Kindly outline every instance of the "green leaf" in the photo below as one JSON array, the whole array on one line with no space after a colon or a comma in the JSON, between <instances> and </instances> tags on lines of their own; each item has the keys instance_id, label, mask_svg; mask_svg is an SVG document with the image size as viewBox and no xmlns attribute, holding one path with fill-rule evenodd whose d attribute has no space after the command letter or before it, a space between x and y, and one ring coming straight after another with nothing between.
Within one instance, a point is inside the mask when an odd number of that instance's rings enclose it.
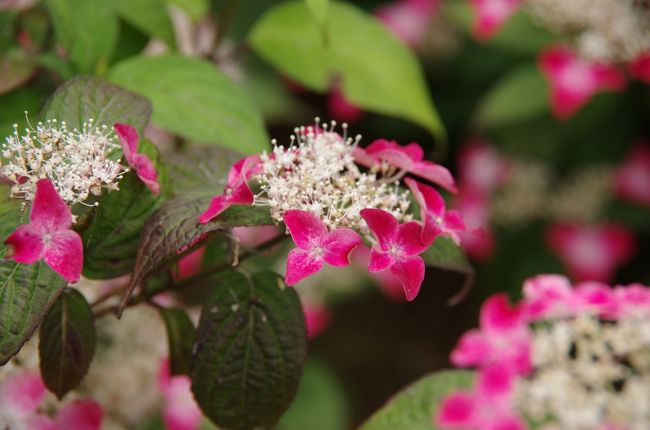
<instances>
[{"instance_id":1,"label":"green leaf","mask_svg":"<svg viewBox=\"0 0 650 430\"><path fill-rule=\"evenodd\" d=\"M60 399L79 384L87 372L94 354L96 338L96 334L91 307L86 301L83 295L74 289L67 288L54 304L44 319L39 333L39 354L41 375L46 386Z\"/></svg>"},{"instance_id":2,"label":"green leaf","mask_svg":"<svg viewBox=\"0 0 650 430\"><path fill-rule=\"evenodd\" d=\"M175 36L173 27L170 19L167 13L164 0L109 0L116 13L135 27L152 36L160 38L169 48L175 48Z\"/></svg>"},{"instance_id":3,"label":"green leaf","mask_svg":"<svg viewBox=\"0 0 650 430\"><path fill-rule=\"evenodd\" d=\"M203 60L175 55L167 55L156 57L137 57L118 63L109 71L109 79L114 82L151 99L154 109L152 121L156 124L186 138L199 142L214 144L234 149L247 154L260 152L269 148L269 143L260 114L244 90L222 73L213 65Z\"/></svg>"},{"instance_id":4,"label":"green leaf","mask_svg":"<svg viewBox=\"0 0 650 430\"><path fill-rule=\"evenodd\" d=\"M0 365L4 364L19 351L38 326L52 304L66 286L66 282L42 262L30 265L19 264L3 258L7 250L4 242L9 235L20 224L27 221L27 214L19 209L15 208L0 214Z\"/></svg>"},{"instance_id":5,"label":"green leaf","mask_svg":"<svg viewBox=\"0 0 650 430\"><path fill-rule=\"evenodd\" d=\"M13 125L17 124L21 133L27 125L24 112L28 112L37 113L46 98L49 94L42 93L33 86L28 86L17 89L9 93L0 96L0 139L4 140L5 136L13 133Z\"/></svg>"},{"instance_id":6,"label":"green leaf","mask_svg":"<svg viewBox=\"0 0 650 430\"><path fill-rule=\"evenodd\" d=\"M433 424L433 419L443 397L458 389L466 389L471 387L473 379L473 373L469 371L451 370L437 372L424 377L410 385L394 397L383 407L373 415L361 426L358 430L393 430L397 429L420 430L438 430Z\"/></svg>"},{"instance_id":7,"label":"green leaf","mask_svg":"<svg viewBox=\"0 0 650 430\"><path fill-rule=\"evenodd\" d=\"M119 23L118 19L114 14L108 0L46 0L45 3L49 10L58 42L64 47L72 61L82 73L94 73L106 70L118 37Z\"/></svg>"},{"instance_id":8,"label":"green leaf","mask_svg":"<svg viewBox=\"0 0 650 430\"><path fill-rule=\"evenodd\" d=\"M208 13L210 6L208 0L167 0L168 3L174 5L178 7L188 14L193 20L197 21Z\"/></svg>"},{"instance_id":9,"label":"green leaf","mask_svg":"<svg viewBox=\"0 0 650 430\"><path fill-rule=\"evenodd\" d=\"M314 17L318 23L322 25L326 23L328 17L328 13L330 0L305 0L305 3Z\"/></svg>"},{"instance_id":10,"label":"green leaf","mask_svg":"<svg viewBox=\"0 0 650 430\"><path fill-rule=\"evenodd\" d=\"M1 53L2 57L0 60L0 94L6 93L14 89L19 87L28 81L33 75L36 69L32 61L30 61L22 50L18 49L13 49L8 52Z\"/></svg>"},{"instance_id":11,"label":"green leaf","mask_svg":"<svg viewBox=\"0 0 650 430\"><path fill-rule=\"evenodd\" d=\"M194 326L188 315L184 310L172 308L162 308L160 312L165 324L167 330L170 362L170 375L189 374L190 362L195 335Z\"/></svg>"},{"instance_id":12,"label":"green leaf","mask_svg":"<svg viewBox=\"0 0 650 430\"><path fill-rule=\"evenodd\" d=\"M197 402L206 416L219 426L233 430L247 430L263 426L268 427L276 423L292 401L298 387L306 355L306 329L299 299L294 289L285 287L280 276L268 271L257 273L251 279L240 273L231 270L215 278L215 293L204 306L198 328L191 373L193 393Z\"/></svg>"},{"instance_id":13,"label":"green leaf","mask_svg":"<svg viewBox=\"0 0 650 430\"><path fill-rule=\"evenodd\" d=\"M453 242L453 240L447 237L440 236L436 239L432 246L421 255L427 266L437 267L446 270L450 270L465 273L473 273L473 269L466 257L463 250Z\"/></svg>"},{"instance_id":14,"label":"green leaf","mask_svg":"<svg viewBox=\"0 0 650 430\"><path fill-rule=\"evenodd\" d=\"M81 129L83 122L93 118L96 125L105 125L110 128L117 122L126 123L136 127L141 135L151 116L151 105L149 100L111 84L100 78L88 76L78 76L68 81L57 89L47 102L43 109L44 119L56 119L60 121L66 121L68 129Z\"/></svg>"},{"instance_id":15,"label":"green leaf","mask_svg":"<svg viewBox=\"0 0 650 430\"><path fill-rule=\"evenodd\" d=\"M310 10L302 2L286 2L273 8L257 22L250 35L249 41L257 53L276 67L299 82L317 91L325 92L329 89L332 76L340 76L344 94L353 103L370 110L410 120L425 128L438 138L444 138L445 131L433 105L421 68L415 55L374 18L347 2L331 2L329 9L329 19L325 29L327 37L323 37L322 30L310 15Z\"/></svg>"},{"instance_id":16,"label":"green leaf","mask_svg":"<svg viewBox=\"0 0 650 430\"><path fill-rule=\"evenodd\" d=\"M498 82L484 97L476 114L476 120L479 126L496 129L532 118L541 116L548 112L548 87L543 77L535 64L526 64L516 68Z\"/></svg>"},{"instance_id":17,"label":"green leaf","mask_svg":"<svg viewBox=\"0 0 650 430\"><path fill-rule=\"evenodd\" d=\"M105 192L100 198L98 207L87 229L83 231L82 236L84 247L84 276L93 279L110 279L131 272L134 268L140 240L140 235L146 222L163 203L167 200L169 187L166 178L166 169L157 160L157 149L145 140L140 142L139 151L149 155L154 162L158 173L158 178L162 192L158 195L154 195L134 172L128 172L120 182L118 191Z\"/></svg>"}]
</instances>

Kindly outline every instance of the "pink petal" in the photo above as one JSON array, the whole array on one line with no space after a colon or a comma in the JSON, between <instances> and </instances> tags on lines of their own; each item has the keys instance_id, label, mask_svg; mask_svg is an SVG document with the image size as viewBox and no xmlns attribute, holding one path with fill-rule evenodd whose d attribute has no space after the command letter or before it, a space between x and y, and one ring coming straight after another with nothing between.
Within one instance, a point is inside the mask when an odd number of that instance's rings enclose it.
<instances>
[{"instance_id":1,"label":"pink petal","mask_svg":"<svg viewBox=\"0 0 650 430\"><path fill-rule=\"evenodd\" d=\"M154 194L159 194L161 189L160 185L157 181L157 171L156 171L152 161L144 154L136 154L133 159L131 165L140 179L149 189Z\"/></svg>"},{"instance_id":2,"label":"pink petal","mask_svg":"<svg viewBox=\"0 0 650 430\"><path fill-rule=\"evenodd\" d=\"M200 270L203 263L203 257L205 253L206 248L203 246L193 251L186 255L178 261L177 273L175 277L177 279L181 279L197 274Z\"/></svg>"},{"instance_id":3,"label":"pink petal","mask_svg":"<svg viewBox=\"0 0 650 430\"><path fill-rule=\"evenodd\" d=\"M462 335L458 343L450 355L450 360L453 365L459 367L468 367L476 365L480 363L491 354L492 349L489 343L479 329L474 329L468 331Z\"/></svg>"},{"instance_id":4,"label":"pink petal","mask_svg":"<svg viewBox=\"0 0 650 430\"><path fill-rule=\"evenodd\" d=\"M378 159L370 154L363 148L357 146L353 149L352 154L356 163L369 168L378 162Z\"/></svg>"},{"instance_id":5,"label":"pink petal","mask_svg":"<svg viewBox=\"0 0 650 430\"><path fill-rule=\"evenodd\" d=\"M476 421L477 406L475 397L470 393L459 391L444 398L435 418L435 424L443 428L464 429L475 429Z\"/></svg>"},{"instance_id":6,"label":"pink petal","mask_svg":"<svg viewBox=\"0 0 650 430\"><path fill-rule=\"evenodd\" d=\"M634 61L629 64L629 70L632 76L641 81L646 83L650 83L650 52L639 55Z\"/></svg>"},{"instance_id":7,"label":"pink petal","mask_svg":"<svg viewBox=\"0 0 650 430\"><path fill-rule=\"evenodd\" d=\"M167 390L165 394L165 402L162 413L165 426L167 430L195 430L199 428L202 418L202 414L195 401L191 392L191 382L188 376L182 375L178 375L170 378Z\"/></svg>"},{"instance_id":8,"label":"pink petal","mask_svg":"<svg viewBox=\"0 0 650 430\"><path fill-rule=\"evenodd\" d=\"M68 428L58 428L55 422L50 418L46 416L42 415L31 415L27 420L26 425L29 430L68 430Z\"/></svg>"},{"instance_id":9,"label":"pink petal","mask_svg":"<svg viewBox=\"0 0 650 430\"><path fill-rule=\"evenodd\" d=\"M489 193L493 191L508 180L510 173L510 167L508 162L502 158L496 149L483 140L477 139L472 139L462 147L458 160L460 179L465 188L469 189L469 192L482 193Z\"/></svg>"},{"instance_id":10,"label":"pink petal","mask_svg":"<svg viewBox=\"0 0 650 430\"><path fill-rule=\"evenodd\" d=\"M51 242L44 247L44 260L49 266L69 283L75 283L79 281L83 265L83 247L81 238L78 233L71 230L65 230L55 233L51 238Z\"/></svg>"},{"instance_id":11,"label":"pink petal","mask_svg":"<svg viewBox=\"0 0 650 430\"><path fill-rule=\"evenodd\" d=\"M323 267L324 259L316 257L309 251L298 248L294 248L288 253L285 280L287 285L291 286L295 285L303 279L316 273Z\"/></svg>"},{"instance_id":12,"label":"pink petal","mask_svg":"<svg viewBox=\"0 0 650 430\"><path fill-rule=\"evenodd\" d=\"M488 332L492 332L501 333L515 331L525 327L523 308L519 305L510 305L506 294L501 293L492 296L483 303L480 313L480 328Z\"/></svg>"},{"instance_id":13,"label":"pink petal","mask_svg":"<svg viewBox=\"0 0 650 430\"><path fill-rule=\"evenodd\" d=\"M307 335L309 339L312 339L320 334L328 327L330 320L330 314L326 307L322 305L303 303L303 314L304 314L307 331Z\"/></svg>"},{"instance_id":14,"label":"pink petal","mask_svg":"<svg viewBox=\"0 0 650 430\"><path fill-rule=\"evenodd\" d=\"M357 247L362 244L362 241L358 234L352 229L340 227L336 229L325 236L320 244L324 249L324 260L329 264L333 266L346 266L350 264L350 253Z\"/></svg>"},{"instance_id":15,"label":"pink petal","mask_svg":"<svg viewBox=\"0 0 650 430\"><path fill-rule=\"evenodd\" d=\"M382 250L387 250L397 237L399 227L399 223L393 215L381 209L367 208L360 211L360 214L367 224L370 230L372 231L379 242Z\"/></svg>"},{"instance_id":16,"label":"pink petal","mask_svg":"<svg viewBox=\"0 0 650 430\"><path fill-rule=\"evenodd\" d=\"M369 273L373 273L380 272L388 269L395 261L394 257L390 254L377 249L374 246L371 250L368 268Z\"/></svg>"},{"instance_id":17,"label":"pink petal","mask_svg":"<svg viewBox=\"0 0 650 430\"><path fill-rule=\"evenodd\" d=\"M123 154L128 164L131 165L133 160L133 156L137 153L138 140L138 136L137 131L133 126L127 124L117 123L114 125L114 129L120 141L122 149Z\"/></svg>"},{"instance_id":18,"label":"pink petal","mask_svg":"<svg viewBox=\"0 0 650 430\"><path fill-rule=\"evenodd\" d=\"M418 223L413 221L399 225L397 237L395 241L395 246L399 247L400 251L406 256L411 256L419 254L425 251L431 244L423 243L421 239L422 235L422 226Z\"/></svg>"},{"instance_id":19,"label":"pink petal","mask_svg":"<svg viewBox=\"0 0 650 430\"><path fill-rule=\"evenodd\" d=\"M454 178L446 167L437 164L427 160L416 163L411 172L415 175L425 179L444 188L450 192L456 193L457 189Z\"/></svg>"},{"instance_id":20,"label":"pink petal","mask_svg":"<svg viewBox=\"0 0 650 430\"><path fill-rule=\"evenodd\" d=\"M650 149L645 142L637 144L628 155L622 165L616 171L614 175L614 188L616 193L620 198L645 205L650 207Z\"/></svg>"},{"instance_id":21,"label":"pink petal","mask_svg":"<svg viewBox=\"0 0 650 430\"><path fill-rule=\"evenodd\" d=\"M255 154L243 158L239 160L233 165L229 171L227 182L227 188L233 188L239 186L241 182L246 182L251 176L260 172L262 167L260 156Z\"/></svg>"},{"instance_id":22,"label":"pink petal","mask_svg":"<svg viewBox=\"0 0 650 430\"><path fill-rule=\"evenodd\" d=\"M429 215L436 217L443 216L445 212L445 202L441 195L432 187L421 183L411 178L405 178L405 182L411 191L417 202L420 208L421 217L424 221Z\"/></svg>"},{"instance_id":23,"label":"pink petal","mask_svg":"<svg viewBox=\"0 0 650 430\"><path fill-rule=\"evenodd\" d=\"M49 179L40 179L36 185L36 191L34 200L30 215L30 220L34 228L47 232L64 229L68 229L72 224L72 218L70 210L61 198L52 183Z\"/></svg>"},{"instance_id":24,"label":"pink petal","mask_svg":"<svg viewBox=\"0 0 650 430\"><path fill-rule=\"evenodd\" d=\"M557 275L540 275L533 278L526 280L523 287L525 314L530 320L535 321L541 319L566 316L569 315L573 305L573 299L571 285L568 279L563 276Z\"/></svg>"},{"instance_id":25,"label":"pink petal","mask_svg":"<svg viewBox=\"0 0 650 430\"><path fill-rule=\"evenodd\" d=\"M209 207L204 212L199 215L198 220L199 224L204 224L210 221L216 217L225 210L233 204L225 195L218 195L213 198L210 203Z\"/></svg>"},{"instance_id":26,"label":"pink petal","mask_svg":"<svg viewBox=\"0 0 650 430\"><path fill-rule=\"evenodd\" d=\"M471 0L470 4L474 10L475 18L473 31L476 38L480 40L485 40L490 38L497 32L516 10L519 6L522 0Z\"/></svg>"},{"instance_id":27,"label":"pink petal","mask_svg":"<svg viewBox=\"0 0 650 430\"><path fill-rule=\"evenodd\" d=\"M103 419L103 411L99 404L91 400L78 400L65 406L57 413L55 420L59 430L100 430Z\"/></svg>"},{"instance_id":28,"label":"pink petal","mask_svg":"<svg viewBox=\"0 0 650 430\"><path fill-rule=\"evenodd\" d=\"M402 147L394 141L390 141L385 139L377 139L366 148L366 152L377 159L385 161L394 166L407 171L411 171L415 167L415 163L412 157L417 154L414 153L414 147Z\"/></svg>"},{"instance_id":29,"label":"pink petal","mask_svg":"<svg viewBox=\"0 0 650 430\"><path fill-rule=\"evenodd\" d=\"M0 385L0 403L13 410L23 415L33 414L43 401L46 391L45 387L41 379L37 374L27 373L20 373L6 378Z\"/></svg>"},{"instance_id":30,"label":"pink petal","mask_svg":"<svg viewBox=\"0 0 650 430\"><path fill-rule=\"evenodd\" d=\"M391 273L399 280L404 290L406 299L408 302L414 300L419 292L425 275L425 265L423 259L418 256L414 256L402 260L396 261L390 268Z\"/></svg>"},{"instance_id":31,"label":"pink petal","mask_svg":"<svg viewBox=\"0 0 650 430\"><path fill-rule=\"evenodd\" d=\"M484 428L487 430L527 430L528 428L523 419L513 414L513 415L500 416L492 420L489 426Z\"/></svg>"},{"instance_id":32,"label":"pink petal","mask_svg":"<svg viewBox=\"0 0 650 430\"><path fill-rule=\"evenodd\" d=\"M318 246L328 233L327 227L321 219L311 212L299 210L287 210L283 216L284 221L294 241L299 248L308 250Z\"/></svg>"},{"instance_id":33,"label":"pink petal","mask_svg":"<svg viewBox=\"0 0 650 430\"><path fill-rule=\"evenodd\" d=\"M417 47L426 35L428 30L431 19L431 13L422 13L422 7L417 7L409 2L403 1L384 4L374 12L375 16L400 40L410 47Z\"/></svg>"},{"instance_id":34,"label":"pink petal","mask_svg":"<svg viewBox=\"0 0 650 430\"><path fill-rule=\"evenodd\" d=\"M478 374L478 390L481 395L493 399L500 397L509 397L514 389L514 383L513 376L510 369L500 365L493 365L482 368Z\"/></svg>"},{"instance_id":35,"label":"pink petal","mask_svg":"<svg viewBox=\"0 0 650 430\"><path fill-rule=\"evenodd\" d=\"M29 224L24 224L17 227L15 231L5 240L5 244L10 248L6 257L19 263L28 264L33 264L42 258L44 252L44 248L41 231L35 231L33 225Z\"/></svg>"},{"instance_id":36,"label":"pink petal","mask_svg":"<svg viewBox=\"0 0 650 430\"><path fill-rule=\"evenodd\" d=\"M328 111L333 118L339 121L350 123L358 121L364 116L364 111L349 101L338 87L335 87L331 92L327 100Z\"/></svg>"},{"instance_id":37,"label":"pink petal","mask_svg":"<svg viewBox=\"0 0 650 430\"><path fill-rule=\"evenodd\" d=\"M216 196L212 199L208 208L203 213L199 215L198 220L199 224L204 224L210 221L234 204L247 205L254 203L254 196L246 182L240 182L235 188L226 190L224 194Z\"/></svg>"}]
</instances>

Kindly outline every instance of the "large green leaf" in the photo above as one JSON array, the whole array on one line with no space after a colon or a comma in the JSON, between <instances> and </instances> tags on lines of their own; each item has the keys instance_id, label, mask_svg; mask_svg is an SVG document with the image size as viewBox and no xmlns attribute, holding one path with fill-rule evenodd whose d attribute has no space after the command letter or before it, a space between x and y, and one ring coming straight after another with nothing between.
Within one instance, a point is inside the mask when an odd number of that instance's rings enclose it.
<instances>
[{"instance_id":1,"label":"large green leaf","mask_svg":"<svg viewBox=\"0 0 650 430\"><path fill-rule=\"evenodd\" d=\"M118 37L119 23L118 19L114 14L108 0L46 0L45 4L49 9L58 42L64 47L72 61L81 72L88 73L100 72L106 69L114 49Z\"/></svg>"},{"instance_id":2,"label":"large green leaf","mask_svg":"<svg viewBox=\"0 0 650 430\"><path fill-rule=\"evenodd\" d=\"M117 13L132 25L150 35L159 38L169 46L173 48L175 45L175 36L172 24L166 10L164 0L110 0L111 5Z\"/></svg>"},{"instance_id":3,"label":"large green leaf","mask_svg":"<svg viewBox=\"0 0 650 430\"><path fill-rule=\"evenodd\" d=\"M0 365L4 364L19 351L22 346L31 336L42 320L49 308L66 286L66 282L42 262L30 265L19 264L3 258L7 250L4 241L18 225L27 221L27 214L14 207L6 212L0 214Z\"/></svg>"},{"instance_id":4,"label":"large green leaf","mask_svg":"<svg viewBox=\"0 0 650 430\"><path fill-rule=\"evenodd\" d=\"M169 308L160 309L161 316L163 317L167 331L169 351L169 366L171 375L185 374L189 373L190 360L195 336L194 326L187 313L183 309Z\"/></svg>"},{"instance_id":5,"label":"large green leaf","mask_svg":"<svg viewBox=\"0 0 650 430\"><path fill-rule=\"evenodd\" d=\"M260 272L250 278L234 270L222 274L214 279L214 294L204 306L198 328L191 373L193 394L204 414L219 426L234 430L248 430L263 426L268 427L276 423L292 401L298 387L306 355L306 329L299 299L294 289L285 287L280 276L270 272Z\"/></svg>"},{"instance_id":6,"label":"large green leaf","mask_svg":"<svg viewBox=\"0 0 650 430\"><path fill-rule=\"evenodd\" d=\"M268 148L269 144L260 113L249 99L248 94L213 65L203 60L175 55L167 55L156 57L137 57L120 62L109 71L110 80L133 91L140 93L152 100L154 110L152 119L154 123L182 136L199 142L215 144L234 149L249 154L263 151Z\"/></svg>"},{"instance_id":7,"label":"large green leaf","mask_svg":"<svg viewBox=\"0 0 650 430\"><path fill-rule=\"evenodd\" d=\"M469 371L451 370L453 371L441 371L428 375L412 384L400 392L361 426L358 430L394 430L398 429L419 430L434 430L438 429L433 424L433 419L443 397L455 390L469 388L473 380L473 374Z\"/></svg>"},{"instance_id":8,"label":"large green leaf","mask_svg":"<svg viewBox=\"0 0 650 430\"><path fill-rule=\"evenodd\" d=\"M33 62L28 59L26 54L23 50L15 48L0 54L2 56L0 59L0 94L3 94L21 86L32 77L36 70Z\"/></svg>"},{"instance_id":9,"label":"large green leaf","mask_svg":"<svg viewBox=\"0 0 650 430\"><path fill-rule=\"evenodd\" d=\"M56 119L60 121L66 121L68 129L81 129L83 122L93 118L96 125L104 125L111 127L118 122L127 123L135 127L141 133L148 122L151 114L151 105L149 100L111 84L100 78L88 76L78 76L68 81L57 89L47 102L43 109L43 119Z\"/></svg>"},{"instance_id":10,"label":"large green leaf","mask_svg":"<svg viewBox=\"0 0 650 430\"><path fill-rule=\"evenodd\" d=\"M305 3L318 23L323 24L327 22L329 7L330 0L305 0Z\"/></svg>"},{"instance_id":11,"label":"large green leaf","mask_svg":"<svg viewBox=\"0 0 650 430\"><path fill-rule=\"evenodd\" d=\"M78 385L86 374L94 354L96 338L96 334L91 307L86 301L83 295L74 289L67 288L54 304L44 319L39 333L39 354L41 375L45 384L59 399Z\"/></svg>"},{"instance_id":12,"label":"large green leaf","mask_svg":"<svg viewBox=\"0 0 650 430\"><path fill-rule=\"evenodd\" d=\"M256 52L280 70L306 86L318 91L325 91L329 89L332 76L341 76L343 93L351 102L373 111L410 120L424 127L441 139L445 134L443 126L433 106L421 68L415 55L373 17L347 2L331 2L329 9L329 19L325 26L326 38L305 4L301 2L287 2L276 6L260 19L251 32L249 40Z\"/></svg>"},{"instance_id":13,"label":"large green leaf","mask_svg":"<svg viewBox=\"0 0 650 430\"><path fill-rule=\"evenodd\" d=\"M119 184L120 191L105 192L99 200L99 204L89 226L83 231L82 236L84 244L84 276L93 279L110 279L130 272L134 269L140 239L140 235L147 220L168 197L167 171L157 159L157 151L153 145L146 140L140 142L139 151L148 155L154 160L158 174L158 179L162 192L158 195L154 195L133 171L126 174Z\"/></svg>"}]
</instances>

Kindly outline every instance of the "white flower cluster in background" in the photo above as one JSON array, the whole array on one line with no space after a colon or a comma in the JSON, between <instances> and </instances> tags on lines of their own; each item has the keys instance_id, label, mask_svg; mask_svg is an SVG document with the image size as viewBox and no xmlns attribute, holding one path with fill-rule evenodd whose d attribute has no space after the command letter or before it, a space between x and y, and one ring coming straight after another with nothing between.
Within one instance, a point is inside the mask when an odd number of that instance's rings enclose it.
<instances>
[{"instance_id":1,"label":"white flower cluster in background","mask_svg":"<svg viewBox=\"0 0 650 430\"><path fill-rule=\"evenodd\" d=\"M644 52L650 50L650 8L646 0L527 0L527 7L534 18L541 24L559 33L576 37L576 44L582 56L592 59L613 62L622 62L631 61Z\"/></svg>"},{"instance_id":2,"label":"white flower cluster in background","mask_svg":"<svg viewBox=\"0 0 650 430\"><path fill-rule=\"evenodd\" d=\"M400 221L408 221L412 218L407 212L410 204L408 191L401 190L399 186L400 177L393 168L385 164L366 172L361 172L354 162L352 153L360 139L360 135L353 139L346 136L344 124L344 137L333 131L335 123L330 127L302 127L295 130L295 134L289 147L278 146L274 140L274 151L262 155L262 171L256 178L261 187L261 193L255 198L255 204L269 205L274 220L280 222L284 213L290 209L298 209L312 212L320 217L329 228L348 227L362 232L368 230L359 213L362 209L370 207L379 208L391 213Z\"/></svg>"},{"instance_id":3,"label":"white flower cluster in background","mask_svg":"<svg viewBox=\"0 0 650 430\"><path fill-rule=\"evenodd\" d=\"M26 128L22 136L14 124L14 134L8 137L0 149L0 174L12 182L11 197L21 198L27 201L33 201L36 183L41 179L49 178L52 182L63 200L70 204L82 202L92 195L99 196L105 190L118 190L117 182L128 169L121 164L119 160L109 158L120 150L120 145L116 140L112 130L105 125L95 125L91 119L83 123L82 129L68 130L65 122L50 119L45 123L38 123L36 129Z\"/></svg>"},{"instance_id":4,"label":"white flower cluster in background","mask_svg":"<svg viewBox=\"0 0 650 430\"><path fill-rule=\"evenodd\" d=\"M624 424L627 430L646 430L650 428L650 338L650 315L631 314L614 321L602 321L592 314L585 313L575 317L542 323L535 331L532 356L535 372L518 383L517 390L518 408L535 421L543 423L548 417L553 417L553 430L596 430L602 422Z\"/></svg>"}]
</instances>

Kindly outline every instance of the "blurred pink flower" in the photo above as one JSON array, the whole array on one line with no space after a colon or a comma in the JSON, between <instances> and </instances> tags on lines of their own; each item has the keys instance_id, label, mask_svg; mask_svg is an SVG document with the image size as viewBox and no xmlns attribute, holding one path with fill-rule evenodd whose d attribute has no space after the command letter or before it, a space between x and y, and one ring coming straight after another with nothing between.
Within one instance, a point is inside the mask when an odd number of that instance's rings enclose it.
<instances>
[{"instance_id":1,"label":"blurred pink flower","mask_svg":"<svg viewBox=\"0 0 650 430\"><path fill-rule=\"evenodd\" d=\"M126 124L116 123L114 129L121 143L123 154L127 162L134 170L136 174L145 184L153 194L160 194L160 185L157 181L157 173L151 160L146 155L137 153L138 143L138 135L136 129L130 125Z\"/></svg>"},{"instance_id":2,"label":"blurred pink flower","mask_svg":"<svg viewBox=\"0 0 650 430\"><path fill-rule=\"evenodd\" d=\"M72 215L70 210L62 199L49 179L40 179L36 185L36 191L30 214L30 223L21 225L6 239L5 243L10 248L5 258L11 259L19 263L32 264L42 259L56 272L68 282L75 283L79 281L81 274L83 262L83 251L82 240L78 233L72 230Z\"/></svg>"},{"instance_id":3,"label":"blurred pink flower","mask_svg":"<svg viewBox=\"0 0 650 430\"><path fill-rule=\"evenodd\" d=\"M500 155L496 149L483 140L478 139L474 139L464 144L458 159L459 173L459 181L464 188L479 192L490 193L500 186L507 182L510 175L510 163Z\"/></svg>"},{"instance_id":4,"label":"blurred pink flower","mask_svg":"<svg viewBox=\"0 0 650 430\"><path fill-rule=\"evenodd\" d=\"M385 4L375 10L375 14L380 21L399 39L407 45L411 47L417 47L422 41L426 35L432 19L438 11L439 5L439 0L403 0Z\"/></svg>"},{"instance_id":5,"label":"blurred pink flower","mask_svg":"<svg viewBox=\"0 0 650 430\"><path fill-rule=\"evenodd\" d=\"M551 108L557 118L566 119L572 116L598 92L607 91L622 91L626 86L626 79L623 73L615 66L603 63L592 62L582 59L568 47L562 46L553 46L542 51L539 57L539 66L550 83Z\"/></svg>"},{"instance_id":6,"label":"blurred pink flower","mask_svg":"<svg viewBox=\"0 0 650 430\"><path fill-rule=\"evenodd\" d=\"M566 277L559 275L540 275L526 280L523 287L524 302L526 318L531 321L553 318L560 318L573 315L575 311L575 305L571 283Z\"/></svg>"},{"instance_id":7,"label":"blurred pink flower","mask_svg":"<svg viewBox=\"0 0 650 430\"><path fill-rule=\"evenodd\" d=\"M167 430L197 430L201 424L202 414L194 399L191 389L191 379L186 375L182 375L170 376L169 359L163 359L160 366L159 375L159 385L163 398L164 403L162 413L164 423Z\"/></svg>"},{"instance_id":8,"label":"blurred pink flower","mask_svg":"<svg viewBox=\"0 0 650 430\"><path fill-rule=\"evenodd\" d=\"M175 279L181 279L197 274L200 270L203 263L203 259L205 252L205 246L203 246L198 248L186 255L178 261L177 268L176 272L173 273Z\"/></svg>"},{"instance_id":9,"label":"blurred pink flower","mask_svg":"<svg viewBox=\"0 0 650 430\"><path fill-rule=\"evenodd\" d=\"M319 271L323 266L325 262L333 266L340 267L350 265L350 253L358 246L362 244L362 240L356 232L350 228L340 227L328 232L327 227L321 219L312 213L300 210L290 210L284 213L283 219L297 247L291 250L288 255L285 280L288 285L293 286L305 278Z\"/></svg>"},{"instance_id":10,"label":"blurred pink flower","mask_svg":"<svg viewBox=\"0 0 650 430\"><path fill-rule=\"evenodd\" d=\"M62 407L58 412L55 419L57 430L97 430L101 429L104 413L101 407L95 402L91 400L77 400Z\"/></svg>"},{"instance_id":11,"label":"blurred pink flower","mask_svg":"<svg viewBox=\"0 0 650 430\"><path fill-rule=\"evenodd\" d=\"M650 51L640 55L628 65L629 70L631 75L635 78L646 83L650 84Z\"/></svg>"},{"instance_id":12,"label":"blurred pink flower","mask_svg":"<svg viewBox=\"0 0 650 430\"><path fill-rule=\"evenodd\" d=\"M620 198L644 205L650 207L650 147L644 142L636 145L631 151L623 163L619 167L614 174L614 189L616 193Z\"/></svg>"},{"instance_id":13,"label":"blurred pink flower","mask_svg":"<svg viewBox=\"0 0 650 430\"><path fill-rule=\"evenodd\" d=\"M470 4L474 12L475 20L474 18L473 32L476 38L480 40L486 40L492 37L498 31L520 6L522 0L470 0Z\"/></svg>"},{"instance_id":14,"label":"blurred pink flower","mask_svg":"<svg viewBox=\"0 0 650 430\"><path fill-rule=\"evenodd\" d=\"M339 121L350 123L356 122L364 115L364 111L347 99L340 88L337 86L331 90L327 100L327 105L328 111L331 117Z\"/></svg>"},{"instance_id":15,"label":"blurred pink flower","mask_svg":"<svg viewBox=\"0 0 650 430\"><path fill-rule=\"evenodd\" d=\"M327 308L322 304L311 303L303 300L302 307L306 325L308 339L312 339L319 335L326 330L330 322L330 314Z\"/></svg>"},{"instance_id":16,"label":"blurred pink flower","mask_svg":"<svg viewBox=\"0 0 650 430\"><path fill-rule=\"evenodd\" d=\"M461 244L471 258L483 261L488 259L494 254L495 242L494 237L489 224L489 209L487 196L481 191L477 191L471 188L461 187L458 194L454 200L454 207L461 214L469 232L458 232ZM477 234L471 231L480 231L482 234Z\"/></svg>"},{"instance_id":17,"label":"blurred pink flower","mask_svg":"<svg viewBox=\"0 0 650 430\"><path fill-rule=\"evenodd\" d=\"M579 281L589 280L607 282L611 280L617 267L631 258L635 248L635 240L633 235L624 227L613 224L608 224L596 226L589 226L570 223L559 223L548 227L546 234L546 238L548 245L566 265L572 277Z\"/></svg>"}]
</instances>

